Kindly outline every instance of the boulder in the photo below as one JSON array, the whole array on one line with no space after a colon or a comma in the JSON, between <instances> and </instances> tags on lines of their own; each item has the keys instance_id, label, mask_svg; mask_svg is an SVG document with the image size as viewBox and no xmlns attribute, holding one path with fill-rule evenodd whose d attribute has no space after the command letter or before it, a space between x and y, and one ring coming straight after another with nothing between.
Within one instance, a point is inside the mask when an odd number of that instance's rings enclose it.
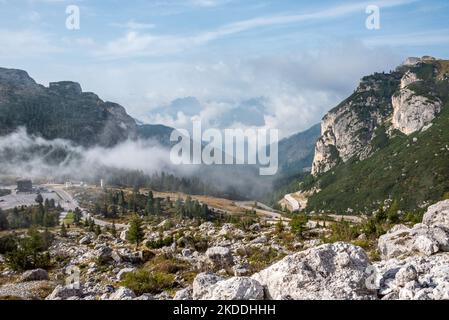
<instances>
[{"instance_id":1,"label":"boulder","mask_svg":"<svg viewBox=\"0 0 449 320\"><path fill-rule=\"evenodd\" d=\"M134 300L141 300L148 301L155 300L155 297L150 294L144 294L138 297L133 299Z\"/></svg>"},{"instance_id":2,"label":"boulder","mask_svg":"<svg viewBox=\"0 0 449 320\"><path fill-rule=\"evenodd\" d=\"M38 281L49 280L49 276L47 271L43 269L37 269L33 270L30 270L23 273L20 280L22 282Z\"/></svg>"},{"instance_id":3,"label":"boulder","mask_svg":"<svg viewBox=\"0 0 449 320\"><path fill-rule=\"evenodd\" d=\"M209 248L206 252L206 256L209 263L214 269L225 269L231 267L233 264L233 257L229 248L225 247L221 247L217 246L218 247L213 247Z\"/></svg>"},{"instance_id":4,"label":"boulder","mask_svg":"<svg viewBox=\"0 0 449 320\"><path fill-rule=\"evenodd\" d=\"M118 273L117 276L117 280L119 280L119 281L123 280L124 276L129 273L133 272L137 269L133 268L123 268L125 269L121 269Z\"/></svg>"},{"instance_id":5,"label":"boulder","mask_svg":"<svg viewBox=\"0 0 449 320\"><path fill-rule=\"evenodd\" d=\"M218 234L218 236L230 237L234 239L238 238L242 238L245 236L245 232L237 228L232 224L228 223L227 223L225 224L224 224Z\"/></svg>"},{"instance_id":6,"label":"boulder","mask_svg":"<svg viewBox=\"0 0 449 320\"><path fill-rule=\"evenodd\" d=\"M246 277L234 277L227 280L217 282L216 284L211 287L207 294L202 297L203 300L260 300L264 299L264 289L262 285L257 281L253 279Z\"/></svg>"},{"instance_id":7,"label":"boulder","mask_svg":"<svg viewBox=\"0 0 449 320\"><path fill-rule=\"evenodd\" d=\"M261 235L263 236L258 237L250 242L253 244L266 244L268 242L268 238L264 235Z\"/></svg>"},{"instance_id":8,"label":"boulder","mask_svg":"<svg viewBox=\"0 0 449 320\"><path fill-rule=\"evenodd\" d=\"M413 265L407 265L398 270L395 277L396 283L397 287L405 287L407 283L416 281L418 278L418 273L416 269Z\"/></svg>"},{"instance_id":9,"label":"boulder","mask_svg":"<svg viewBox=\"0 0 449 320\"><path fill-rule=\"evenodd\" d=\"M429 207L427 211L423 217L423 224L424 224L430 227L434 226L439 227L446 231L449 231L449 200L445 200L437 203Z\"/></svg>"},{"instance_id":10,"label":"boulder","mask_svg":"<svg viewBox=\"0 0 449 320\"><path fill-rule=\"evenodd\" d=\"M47 296L46 300L66 300L70 298L76 297L80 297L82 294L82 290L78 288L74 288L69 286L66 286L58 285L49 296Z\"/></svg>"},{"instance_id":11,"label":"boulder","mask_svg":"<svg viewBox=\"0 0 449 320\"><path fill-rule=\"evenodd\" d=\"M127 241L128 237L128 231L129 233L128 229L123 230L120 234L120 237L119 238L124 241Z\"/></svg>"},{"instance_id":12,"label":"boulder","mask_svg":"<svg viewBox=\"0 0 449 320\"><path fill-rule=\"evenodd\" d=\"M368 289L367 282L369 274L367 270L371 267L368 257L362 248L349 244L340 242L332 244L327 244L288 256L279 262L256 274L252 277L265 287L267 298L278 300L288 299L301 300L342 299L346 300L361 299L376 299L376 290Z\"/></svg>"},{"instance_id":13,"label":"boulder","mask_svg":"<svg viewBox=\"0 0 449 320\"><path fill-rule=\"evenodd\" d=\"M417 254L426 255L428 256L436 253L440 251L449 251L449 233L438 226L423 224L416 224L413 228L409 228L403 225L396 225L388 232L380 237L378 241L378 248L384 260L394 258L402 258Z\"/></svg>"},{"instance_id":14,"label":"boulder","mask_svg":"<svg viewBox=\"0 0 449 320\"><path fill-rule=\"evenodd\" d=\"M193 287L190 286L186 288L178 291L177 291L173 299L174 300L192 300L193 298Z\"/></svg>"},{"instance_id":15,"label":"boulder","mask_svg":"<svg viewBox=\"0 0 449 320\"><path fill-rule=\"evenodd\" d=\"M91 243L92 242L92 238L90 236L86 236L84 237L79 240L79 244L82 245L87 245Z\"/></svg>"},{"instance_id":16,"label":"boulder","mask_svg":"<svg viewBox=\"0 0 449 320\"><path fill-rule=\"evenodd\" d=\"M110 295L108 300L131 300L135 298L136 298L136 296L133 291L125 287L120 287L120 288Z\"/></svg>"},{"instance_id":17,"label":"boulder","mask_svg":"<svg viewBox=\"0 0 449 320\"><path fill-rule=\"evenodd\" d=\"M95 254L100 264L107 263L113 260L112 257L112 250L109 246L103 245L102 245L97 248Z\"/></svg>"},{"instance_id":18,"label":"boulder","mask_svg":"<svg viewBox=\"0 0 449 320\"><path fill-rule=\"evenodd\" d=\"M198 300L203 299L201 298L209 294L209 290L218 282L223 280L223 278L219 276L212 273L199 273L195 278L193 282L192 289L192 295L193 299Z\"/></svg>"},{"instance_id":19,"label":"boulder","mask_svg":"<svg viewBox=\"0 0 449 320\"><path fill-rule=\"evenodd\" d=\"M234 266L233 267L234 275L237 277L241 276L245 276L249 274L250 272L250 270L248 264L244 263L240 264L238 264Z\"/></svg>"},{"instance_id":20,"label":"boulder","mask_svg":"<svg viewBox=\"0 0 449 320\"><path fill-rule=\"evenodd\" d=\"M378 291L382 299L421 300L444 300L449 299L449 253L440 253L432 256L413 256L403 259L392 259L375 263L374 266L380 278Z\"/></svg>"}]
</instances>

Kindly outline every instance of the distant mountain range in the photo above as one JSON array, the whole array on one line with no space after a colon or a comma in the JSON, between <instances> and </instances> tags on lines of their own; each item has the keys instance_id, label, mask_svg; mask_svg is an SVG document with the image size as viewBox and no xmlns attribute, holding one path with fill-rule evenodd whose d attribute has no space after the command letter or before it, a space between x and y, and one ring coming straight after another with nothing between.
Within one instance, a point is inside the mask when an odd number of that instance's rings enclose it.
<instances>
[{"instance_id":1,"label":"distant mountain range","mask_svg":"<svg viewBox=\"0 0 449 320\"><path fill-rule=\"evenodd\" d=\"M95 93L83 92L80 84L68 81L50 83L48 87L36 83L25 71L13 69L0 68L0 137L13 133L21 127L25 128L28 134L41 137L47 140L63 139L71 142L76 146L81 146L87 148L98 146L109 148L127 140L150 139L167 148L171 146L170 135L174 129L166 126L143 124L129 116L124 107L118 104L101 100ZM317 125L304 132L296 134L279 142L279 176L287 179L305 170L311 170L315 143L320 134L320 129ZM253 198L269 191L273 178L259 179L257 167L253 166L212 166L201 170L201 174L219 184L222 177L228 179L227 184L232 184L232 180L240 186L239 191L227 192L234 194L240 192ZM71 155L64 148L58 147L51 148L40 146L39 148L27 149L26 153L33 152L38 156L45 158L46 162L59 163L79 156ZM7 155L0 155L0 159L7 161L17 161L13 159L32 158L33 154L21 155L9 150ZM182 99L176 103L183 103ZM257 189L262 191L253 192Z\"/></svg>"},{"instance_id":2,"label":"distant mountain range","mask_svg":"<svg viewBox=\"0 0 449 320\"><path fill-rule=\"evenodd\" d=\"M138 125L134 119L128 115L124 107L118 104L101 100L96 94L82 91L80 84L68 81L50 83L49 88L36 83L25 71L20 70L0 68L0 135L5 135L14 131L19 127L26 127L28 134L37 135L49 140L58 139L65 139L86 147L95 145L110 147L127 139L135 139L139 137L148 138L155 138L162 143L166 142L165 138L171 133L172 129L162 126Z\"/></svg>"}]
</instances>

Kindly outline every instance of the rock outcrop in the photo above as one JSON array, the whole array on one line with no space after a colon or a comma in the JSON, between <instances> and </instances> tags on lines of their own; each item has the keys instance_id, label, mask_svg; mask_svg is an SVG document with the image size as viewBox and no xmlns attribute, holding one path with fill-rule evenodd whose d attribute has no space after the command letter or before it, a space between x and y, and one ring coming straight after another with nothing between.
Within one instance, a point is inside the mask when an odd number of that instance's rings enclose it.
<instances>
[{"instance_id":1,"label":"rock outcrop","mask_svg":"<svg viewBox=\"0 0 449 320\"><path fill-rule=\"evenodd\" d=\"M441 61L431 57L410 59L391 73L376 74L363 78L355 93L327 114L323 119L321 125L321 136L316 143L312 174L317 175L327 172L341 162L345 162L354 157L362 160L370 157L375 149L372 144L378 129L382 127L391 134L393 128L407 135L414 133L429 125L441 111L443 103L434 85L437 80Z\"/></svg>"},{"instance_id":2,"label":"rock outcrop","mask_svg":"<svg viewBox=\"0 0 449 320\"><path fill-rule=\"evenodd\" d=\"M393 96L392 101L393 110L392 125L393 128L398 130L407 135L409 135L420 130L425 126L432 122L440 111L441 111L442 103L440 99L435 97L427 97L416 94L411 88L406 87Z\"/></svg>"},{"instance_id":3,"label":"rock outcrop","mask_svg":"<svg viewBox=\"0 0 449 320\"><path fill-rule=\"evenodd\" d=\"M429 207L423 218L423 223L415 225L412 229L402 225L398 225L393 228L387 233L379 238L378 243L378 247L383 259L400 258L417 254L429 256L441 251L445 252L449 250L449 200L446 200Z\"/></svg>"},{"instance_id":4,"label":"rock outcrop","mask_svg":"<svg viewBox=\"0 0 449 320\"><path fill-rule=\"evenodd\" d=\"M264 299L264 290L261 284L257 281L248 277L234 277L226 280L214 274L202 273L196 277L193 284L192 293L193 298L199 300L260 300ZM177 299L184 296L185 292L180 290L176 295Z\"/></svg>"},{"instance_id":5,"label":"rock outcrop","mask_svg":"<svg viewBox=\"0 0 449 320\"><path fill-rule=\"evenodd\" d=\"M376 298L376 292L368 289L366 283L368 276L367 269L370 265L369 259L362 248L346 243L333 243L324 245L288 256L279 262L256 274L252 277L265 287L267 298L278 300L287 299L299 300L344 299L372 299Z\"/></svg>"},{"instance_id":6,"label":"rock outcrop","mask_svg":"<svg viewBox=\"0 0 449 320\"><path fill-rule=\"evenodd\" d=\"M409 257L403 260L393 259L376 263L374 265L377 271L379 279L379 296L385 300L445 300L449 299L449 253L444 253L426 257L416 256Z\"/></svg>"},{"instance_id":7,"label":"rock outcrop","mask_svg":"<svg viewBox=\"0 0 449 320\"><path fill-rule=\"evenodd\" d=\"M33 269L35 270L30 270L23 273L20 280L23 282L49 280L49 276L47 271L42 269Z\"/></svg>"}]
</instances>

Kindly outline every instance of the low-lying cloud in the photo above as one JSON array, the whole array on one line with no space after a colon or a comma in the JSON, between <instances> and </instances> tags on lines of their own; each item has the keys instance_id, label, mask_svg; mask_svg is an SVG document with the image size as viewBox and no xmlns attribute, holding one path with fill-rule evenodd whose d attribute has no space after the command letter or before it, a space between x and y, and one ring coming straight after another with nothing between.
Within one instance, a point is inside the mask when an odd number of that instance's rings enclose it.
<instances>
[{"instance_id":1,"label":"low-lying cloud","mask_svg":"<svg viewBox=\"0 0 449 320\"><path fill-rule=\"evenodd\" d=\"M0 137L0 158L2 165L0 169L0 173L19 177L39 178L60 179L64 177L70 177L78 179L88 179L94 177L103 168L134 170L140 170L147 174L151 174L162 171L180 174L181 168L171 166L169 159L169 150L162 147L152 140L128 140L112 148L95 147L87 148L76 146L70 141L59 139L49 141L40 137L28 135L25 128L21 128L10 135ZM186 167L181 169L187 172Z\"/></svg>"}]
</instances>

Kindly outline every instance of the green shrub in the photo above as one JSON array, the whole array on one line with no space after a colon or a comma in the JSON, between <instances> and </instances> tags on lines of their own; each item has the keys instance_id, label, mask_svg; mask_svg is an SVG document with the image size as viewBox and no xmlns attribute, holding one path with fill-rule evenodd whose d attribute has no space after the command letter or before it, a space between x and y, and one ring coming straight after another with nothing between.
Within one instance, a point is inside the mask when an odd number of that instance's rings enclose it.
<instances>
[{"instance_id":1,"label":"green shrub","mask_svg":"<svg viewBox=\"0 0 449 320\"><path fill-rule=\"evenodd\" d=\"M6 260L8 265L15 270L21 271L39 268L43 268L45 269L49 267L51 262L50 256L48 252L49 241L47 236L43 235L36 229L29 229L27 237L18 239L16 248L6 254Z\"/></svg>"},{"instance_id":2,"label":"green shrub","mask_svg":"<svg viewBox=\"0 0 449 320\"><path fill-rule=\"evenodd\" d=\"M168 237L163 239L153 240L147 241L146 246L150 249L159 249L164 247L171 246L173 242L173 238L172 237Z\"/></svg>"},{"instance_id":3,"label":"green shrub","mask_svg":"<svg viewBox=\"0 0 449 320\"><path fill-rule=\"evenodd\" d=\"M12 251L16 250L17 246L17 239L15 236L11 235L7 235L0 238L0 254L5 254Z\"/></svg>"},{"instance_id":4,"label":"green shrub","mask_svg":"<svg viewBox=\"0 0 449 320\"><path fill-rule=\"evenodd\" d=\"M166 290L174 288L174 277L173 275L161 272L152 272L145 270L141 269L134 272L129 273L125 275L123 280L120 284L134 291L136 295L141 295L147 293L154 294L158 294Z\"/></svg>"}]
</instances>

